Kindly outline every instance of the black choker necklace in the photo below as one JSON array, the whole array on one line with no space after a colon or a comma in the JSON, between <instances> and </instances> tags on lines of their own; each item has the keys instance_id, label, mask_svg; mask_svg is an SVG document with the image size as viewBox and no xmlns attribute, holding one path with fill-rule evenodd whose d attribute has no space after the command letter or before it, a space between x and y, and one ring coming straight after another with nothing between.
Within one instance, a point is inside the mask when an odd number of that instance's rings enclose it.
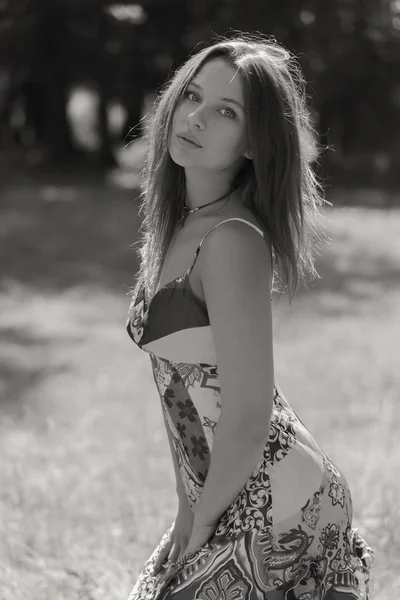
<instances>
[{"instance_id":1,"label":"black choker necklace","mask_svg":"<svg viewBox=\"0 0 400 600\"><path fill-rule=\"evenodd\" d=\"M215 200L211 202L201 206L192 209L188 209L188 207L184 204L182 215L180 220L181 226L181 228L183 228L185 219L190 213L193 213L199 210L217 202L221 200L232 193L229 191L223 195ZM187 214L185 214L185 210L186 212Z\"/></svg>"}]
</instances>

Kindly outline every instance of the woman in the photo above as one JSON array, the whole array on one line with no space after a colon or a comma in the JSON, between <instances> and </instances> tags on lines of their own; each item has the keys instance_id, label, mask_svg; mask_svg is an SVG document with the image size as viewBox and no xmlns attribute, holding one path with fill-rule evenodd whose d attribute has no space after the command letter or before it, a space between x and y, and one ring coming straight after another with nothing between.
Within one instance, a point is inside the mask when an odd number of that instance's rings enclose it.
<instances>
[{"instance_id":1,"label":"woman","mask_svg":"<svg viewBox=\"0 0 400 600\"><path fill-rule=\"evenodd\" d=\"M322 198L310 165L316 154L307 111L302 74L292 56L275 42L258 36L242 35L210 45L190 58L174 76L160 96L149 132L149 147L142 209L145 213L139 275L131 303L127 325L129 335L140 348L149 354L161 402L175 470L179 505L177 517L143 567L129 600L255 599L348 600L368 596L368 576L374 553L352 525L352 500L346 480L289 405L274 377L271 296L274 272L279 272L292 300L299 276L304 280L307 271L316 276L312 255L313 243L321 239L318 228Z\"/></svg>"}]
</instances>

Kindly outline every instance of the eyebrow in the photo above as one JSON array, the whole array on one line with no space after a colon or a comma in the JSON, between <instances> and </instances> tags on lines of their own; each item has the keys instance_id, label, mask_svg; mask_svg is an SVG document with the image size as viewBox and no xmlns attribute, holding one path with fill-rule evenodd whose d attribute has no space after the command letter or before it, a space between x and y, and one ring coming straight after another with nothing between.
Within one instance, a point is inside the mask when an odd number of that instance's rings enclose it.
<instances>
[{"instance_id":1,"label":"eyebrow","mask_svg":"<svg viewBox=\"0 0 400 600\"><path fill-rule=\"evenodd\" d=\"M225 97L222 97L221 100L229 102L234 104L238 106L244 113L245 111L245 110L242 104L238 101L237 100ZM192 85L196 87L201 90L203 89L201 85L192 80L189 85Z\"/></svg>"}]
</instances>

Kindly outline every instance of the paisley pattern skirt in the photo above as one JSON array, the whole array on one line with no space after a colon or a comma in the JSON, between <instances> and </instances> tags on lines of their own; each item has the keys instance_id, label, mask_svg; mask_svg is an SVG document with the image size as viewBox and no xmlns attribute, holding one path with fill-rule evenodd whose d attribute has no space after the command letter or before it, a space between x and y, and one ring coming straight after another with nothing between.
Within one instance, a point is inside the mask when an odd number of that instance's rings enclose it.
<instances>
[{"instance_id":1,"label":"paisley pattern skirt","mask_svg":"<svg viewBox=\"0 0 400 600\"><path fill-rule=\"evenodd\" d=\"M369 599L369 573L374 561L374 553L357 530L351 527L352 510L350 494L346 482L325 454L324 457L325 471L321 486L304 505L299 513L278 524L273 522L271 510L271 490L269 474L270 452L265 452L242 491L221 518L212 539L197 551L172 563L165 562L156 575L153 570L157 557L169 539L173 526L168 528L157 547L146 562L128 600L362 600Z\"/></svg>"}]
</instances>

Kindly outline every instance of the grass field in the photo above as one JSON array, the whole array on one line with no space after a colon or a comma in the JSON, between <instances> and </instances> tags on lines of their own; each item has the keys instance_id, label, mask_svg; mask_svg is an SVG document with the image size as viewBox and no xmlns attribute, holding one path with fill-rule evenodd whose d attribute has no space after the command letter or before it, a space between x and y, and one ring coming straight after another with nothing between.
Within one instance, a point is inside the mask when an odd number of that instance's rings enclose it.
<instances>
[{"instance_id":1,"label":"grass field","mask_svg":"<svg viewBox=\"0 0 400 600\"><path fill-rule=\"evenodd\" d=\"M137 349L124 330L129 299L126 295L137 266L132 248L139 223L133 193L122 192L100 184L79 186L25 185L10 188L2 195L0 213L0 263L2 275L0 293L0 483L0 600L126 600L140 568L174 518L177 507L172 462L148 356ZM284 298L274 304L275 374L289 401L326 451L345 473L353 493L355 525L377 552L372 584L372 599L391 600L400 596L400 451L399 447L400 405L399 333L400 329L400 210L341 206L339 192L337 207L329 210L331 243L325 244L316 265L322 279L314 281L312 291L299 290L291 309Z\"/></svg>"}]
</instances>

